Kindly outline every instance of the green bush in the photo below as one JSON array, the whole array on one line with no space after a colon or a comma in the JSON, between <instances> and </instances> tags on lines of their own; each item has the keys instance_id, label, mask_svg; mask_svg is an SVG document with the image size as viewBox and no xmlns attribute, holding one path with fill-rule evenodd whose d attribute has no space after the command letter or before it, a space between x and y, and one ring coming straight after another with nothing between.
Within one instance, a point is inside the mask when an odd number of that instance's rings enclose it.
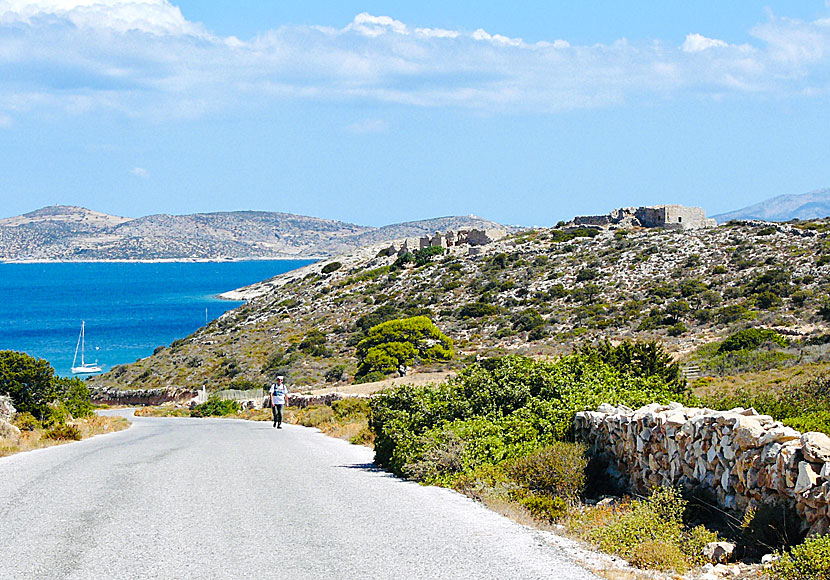
<instances>
[{"instance_id":1,"label":"green bush","mask_svg":"<svg viewBox=\"0 0 830 580\"><path fill-rule=\"evenodd\" d=\"M71 415L76 418L81 418L89 416L93 414L93 408L90 398L90 392L85 382L77 378L66 378L56 377L54 381L57 397L63 404Z\"/></svg>"},{"instance_id":2,"label":"green bush","mask_svg":"<svg viewBox=\"0 0 830 580\"><path fill-rule=\"evenodd\" d=\"M587 450L584 445L556 441L527 455L514 460L505 467L509 477L524 489L534 493L569 500L577 500L583 492L586 484Z\"/></svg>"},{"instance_id":3,"label":"green bush","mask_svg":"<svg viewBox=\"0 0 830 580\"><path fill-rule=\"evenodd\" d=\"M789 551L782 553L780 558L771 565L768 575L777 580L830 580L830 536L818 536L806 540L803 544L796 546Z\"/></svg>"},{"instance_id":4,"label":"green bush","mask_svg":"<svg viewBox=\"0 0 830 580\"><path fill-rule=\"evenodd\" d=\"M683 514L687 505L679 490L672 488L657 488L648 499L632 502L630 510L623 512L606 526L593 529L590 533L590 539L598 544L603 551L617 554L638 566L683 572L691 565L700 563L702 549L706 543L716 540L716 534L706 531L702 526L687 531L683 525Z\"/></svg>"},{"instance_id":5,"label":"green bush","mask_svg":"<svg viewBox=\"0 0 830 580\"><path fill-rule=\"evenodd\" d=\"M531 308L518 312L511 318L513 330L521 331L530 331L544 324L544 320L539 312L536 309Z\"/></svg>"},{"instance_id":6,"label":"green bush","mask_svg":"<svg viewBox=\"0 0 830 580\"><path fill-rule=\"evenodd\" d=\"M439 246L435 246L417 250L413 253L415 266L422 266L431 262L434 257L442 255L445 253L445 249Z\"/></svg>"},{"instance_id":7,"label":"green bush","mask_svg":"<svg viewBox=\"0 0 830 580\"><path fill-rule=\"evenodd\" d=\"M411 366L416 358L421 361L444 361L453 359L452 341L437 328L428 317L420 316L410 318L391 320L372 327L365 338L358 343L357 352L359 366L356 378L362 377L374 372L388 374L396 371L400 365Z\"/></svg>"},{"instance_id":8,"label":"green bush","mask_svg":"<svg viewBox=\"0 0 830 580\"><path fill-rule=\"evenodd\" d=\"M496 306L491 304L480 302L473 302L461 306L457 312L456 316L461 319L476 318L480 318L497 314L500 309Z\"/></svg>"},{"instance_id":9,"label":"green bush","mask_svg":"<svg viewBox=\"0 0 830 580\"><path fill-rule=\"evenodd\" d=\"M329 357L332 353L326 346L327 338L324 332L317 329L310 329L298 346L298 349L302 352L311 356L320 356Z\"/></svg>"},{"instance_id":10,"label":"green bush","mask_svg":"<svg viewBox=\"0 0 830 580\"><path fill-rule=\"evenodd\" d=\"M335 418L339 420L346 420L370 415L370 408L367 399L356 397L350 397L333 402L331 407Z\"/></svg>"},{"instance_id":11,"label":"green bush","mask_svg":"<svg viewBox=\"0 0 830 580\"><path fill-rule=\"evenodd\" d=\"M327 383L333 382L337 382L343 379L345 372L346 368L344 364L336 364L326 371L324 378Z\"/></svg>"},{"instance_id":12,"label":"green bush","mask_svg":"<svg viewBox=\"0 0 830 580\"><path fill-rule=\"evenodd\" d=\"M30 412L23 412L21 413L16 413L13 418L13 424L22 431L33 431L40 428L41 424Z\"/></svg>"},{"instance_id":13,"label":"green bush","mask_svg":"<svg viewBox=\"0 0 830 580\"><path fill-rule=\"evenodd\" d=\"M60 440L81 440L81 433L77 426L69 424L59 424L49 429L44 435L45 439Z\"/></svg>"},{"instance_id":14,"label":"green bush","mask_svg":"<svg viewBox=\"0 0 830 580\"><path fill-rule=\"evenodd\" d=\"M513 494L513 498L521 505L527 509L535 518L552 523L561 518L567 514L569 505L563 498L537 494L530 492L525 492L521 490Z\"/></svg>"},{"instance_id":15,"label":"green bush","mask_svg":"<svg viewBox=\"0 0 830 580\"><path fill-rule=\"evenodd\" d=\"M57 393L54 383L54 370L46 360L36 358L20 352L6 350L0 352L0 394L10 396L15 407L20 412L28 412L39 418L44 418L49 412L48 404L55 400Z\"/></svg>"},{"instance_id":16,"label":"green bush","mask_svg":"<svg viewBox=\"0 0 830 580\"><path fill-rule=\"evenodd\" d=\"M756 349L767 343L771 343L783 347L788 346L789 341L774 330L768 329L748 328L736 332L732 334L720 344L719 352L730 352L742 350L751 350Z\"/></svg>"},{"instance_id":17,"label":"green bush","mask_svg":"<svg viewBox=\"0 0 830 580\"><path fill-rule=\"evenodd\" d=\"M191 411L191 416L196 417L224 416L237 413L239 410L239 405L237 401L231 400L223 400L216 396L211 395L205 403L200 404L194 407Z\"/></svg>"},{"instance_id":18,"label":"green bush","mask_svg":"<svg viewBox=\"0 0 830 580\"><path fill-rule=\"evenodd\" d=\"M321 424L330 421L334 418L334 412L331 407L324 405L314 405L302 409L297 412L297 422L301 425L308 427L316 427Z\"/></svg>"},{"instance_id":19,"label":"green bush","mask_svg":"<svg viewBox=\"0 0 830 580\"><path fill-rule=\"evenodd\" d=\"M338 270L342 267L342 263L335 261L336 262L331 262L325 265L321 270L321 274L328 274Z\"/></svg>"}]
</instances>

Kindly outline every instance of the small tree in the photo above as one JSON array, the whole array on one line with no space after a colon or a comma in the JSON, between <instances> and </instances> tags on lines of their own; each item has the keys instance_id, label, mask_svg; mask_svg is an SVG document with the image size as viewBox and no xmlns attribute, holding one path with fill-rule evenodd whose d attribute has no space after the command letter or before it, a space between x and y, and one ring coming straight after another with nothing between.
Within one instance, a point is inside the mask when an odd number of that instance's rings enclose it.
<instances>
[{"instance_id":1,"label":"small tree","mask_svg":"<svg viewBox=\"0 0 830 580\"><path fill-rule=\"evenodd\" d=\"M401 365L411 365L417 359L427 362L453 359L452 340L445 335L425 315L408 318L391 320L372 327L365 338L358 344L357 353L359 367L355 378L359 379L373 372L379 372L385 375L394 372Z\"/></svg>"},{"instance_id":2,"label":"small tree","mask_svg":"<svg viewBox=\"0 0 830 580\"><path fill-rule=\"evenodd\" d=\"M23 353L8 350L0 352L0 393L11 397L15 407L20 412L28 412L42 419L49 411L48 404L56 398L57 392L53 381L54 370L46 360L36 358Z\"/></svg>"}]
</instances>

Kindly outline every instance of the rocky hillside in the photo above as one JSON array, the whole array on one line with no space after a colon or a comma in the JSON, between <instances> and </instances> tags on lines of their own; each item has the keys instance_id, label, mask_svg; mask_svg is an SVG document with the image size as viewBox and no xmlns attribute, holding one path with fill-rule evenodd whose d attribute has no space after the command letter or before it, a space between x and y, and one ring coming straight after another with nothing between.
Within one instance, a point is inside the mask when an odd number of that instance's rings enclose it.
<instances>
[{"instance_id":1,"label":"rocky hillside","mask_svg":"<svg viewBox=\"0 0 830 580\"><path fill-rule=\"evenodd\" d=\"M324 257L351 251L371 243L408 236L414 237L433 233L437 230L468 228L502 228L497 224L474 216L441 218L386 226L378 228L285 213L247 211L181 215L153 215L135 219L112 216L73 206L50 206L24 215L0 220L0 261L44 260L85 261L108 260L163 260Z\"/></svg>"},{"instance_id":2,"label":"rocky hillside","mask_svg":"<svg viewBox=\"0 0 830 580\"><path fill-rule=\"evenodd\" d=\"M751 220L751 219L783 222L796 219L803 220L817 219L830 216L830 189L822 189L803 194L795 195L790 194L778 196L750 206L731 212L714 216L718 223L725 223L731 220Z\"/></svg>"},{"instance_id":3,"label":"rocky hillside","mask_svg":"<svg viewBox=\"0 0 830 580\"><path fill-rule=\"evenodd\" d=\"M639 229L553 228L522 232L480 248L454 247L417 265L388 254L388 243L317 263L236 292L250 301L190 336L158 349L152 357L91 379L96 386L137 387L192 387L207 384L212 388L263 382L276 373L286 374L295 387L350 380L356 371L355 348L370 326L392 318L425 314L455 341L456 359L444 367L462 364L480 354L513 352L542 356L569 351L582 342L600 338L659 338L679 357L746 325L773 328L793 338L826 338L830 317L830 221L815 221L793 225L750 222L687 232Z\"/></svg>"}]
</instances>

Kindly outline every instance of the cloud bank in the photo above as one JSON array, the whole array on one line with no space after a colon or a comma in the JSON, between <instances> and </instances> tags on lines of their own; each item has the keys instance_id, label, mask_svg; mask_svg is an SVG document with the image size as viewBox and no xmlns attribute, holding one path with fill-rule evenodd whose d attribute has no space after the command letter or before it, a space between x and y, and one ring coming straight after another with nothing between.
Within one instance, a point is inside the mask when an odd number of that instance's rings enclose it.
<instances>
[{"instance_id":1,"label":"cloud bank","mask_svg":"<svg viewBox=\"0 0 830 580\"><path fill-rule=\"evenodd\" d=\"M612 44L574 45L564 38L532 43L481 29L469 31L412 26L388 16L364 13L342 28L311 26L282 27L248 40L218 36L184 17L178 7L165 0L0 0L0 118L7 127L15 116L48 109L74 114L108 108L130 116L197 117L237 107L267 106L285 98L332 102L391 103L421 107L448 107L500 114L548 114L575 109L613 106L646 97L651 100L695 97L755 96L786 98L827 93L830 65L830 19L806 21L772 17L752 30L753 43L736 45L692 31L681 44L665 41L637 44L622 39Z\"/></svg>"}]
</instances>

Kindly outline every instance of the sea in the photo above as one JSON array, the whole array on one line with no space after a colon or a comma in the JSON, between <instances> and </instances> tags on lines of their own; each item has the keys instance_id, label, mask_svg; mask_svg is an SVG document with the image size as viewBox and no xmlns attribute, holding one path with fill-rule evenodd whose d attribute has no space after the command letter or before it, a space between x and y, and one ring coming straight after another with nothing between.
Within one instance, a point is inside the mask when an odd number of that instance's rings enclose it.
<instances>
[{"instance_id":1,"label":"sea","mask_svg":"<svg viewBox=\"0 0 830 580\"><path fill-rule=\"evenodd\" d=\"M70 376L82 322L85 322L85 362L99 364L105 372L116 365L133 362L152 354L155 348L184 337L242 303L217 298L218 294L260 281L309 264L314 260L140 263L34 263L16 264L0 263L0 350L20 351L48 361L60 376ZM77 360L80 365L80 351Z\"/></svg>"}]
</instances>

